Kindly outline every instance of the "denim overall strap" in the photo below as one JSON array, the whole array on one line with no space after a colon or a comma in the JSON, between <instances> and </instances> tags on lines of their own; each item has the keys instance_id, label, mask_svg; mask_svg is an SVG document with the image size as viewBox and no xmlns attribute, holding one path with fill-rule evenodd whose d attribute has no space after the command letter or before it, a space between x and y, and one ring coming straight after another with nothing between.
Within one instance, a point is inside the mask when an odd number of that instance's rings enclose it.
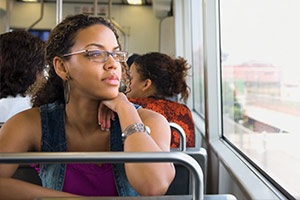
<instances>
[{"instance_id":1,"label":"denim overall strap","mask_svg":"<svg viewBox=\"0 0 300 200\"><path fill-rule=\"evenodd\" d=\"M66 152L67 148L66 138L65 133L65 105L60 102L50 103L52 104L41 105L40 110L42 129L42 144L41 148L42 152ZM40 177L42 181L42 185L45 187L61 191L63 187L64 177L66 165L64 164L40 164Z\"/></svg>"},{"instance_id":2,"label":"denim overall strap","mask_svg":"<svg viewBox=\"0 0 300 200\"><path fill-rule=\"evenodd\" d=\"M115 177L115 182L116 180L118 192L120 196L139 196L137 192L132 188L126 176L124 165L123 163L115 163L111 165L113 165L113 169ZM115 121L111 120L111 124L110 145L110 150L113 151L124 151L124 147L121 135L122 133L120 125L119 119L116 113L114 113L115 115ZM137 110L141 107L137 105L136 105L134 105Z\"/></svg>"}]
</instances>

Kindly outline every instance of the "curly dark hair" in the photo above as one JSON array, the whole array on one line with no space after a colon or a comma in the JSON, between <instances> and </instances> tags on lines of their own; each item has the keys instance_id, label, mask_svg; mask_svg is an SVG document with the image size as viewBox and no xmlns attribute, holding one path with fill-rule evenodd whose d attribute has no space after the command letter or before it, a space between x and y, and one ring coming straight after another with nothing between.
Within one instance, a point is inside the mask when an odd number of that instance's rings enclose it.
<instances>
[{"instance_id":1,"label":"curly dark hair","mask_svg":"<svg viewBox=\"0 0 300 200\"><path fill-rule=\"evenodd\" d=\"M45 66L44 53L45 43L38 37L29 32L20 30L17 30L12 32L8 32L0 35L0 98L5 98L8 96L12 96L16 97L19 93L21 96L25 96L25 93L29 86L33 84L36 79L38 73L42 73Z\"/></svg>"},{"instance_id":2,"label":"curly dark hair","mask_svg":"<svg viewBox=\"0 0 300 200\"><path fill-rule=\"evenodd\" d=\"M49 75L46 80L35 86L37 88L32 96L33 107L37 107L46 104L54 102L58 100L65 102L64 95L64 86L63 81L56 73L53 64L53 59L57 56L62 57L62 55L67 54L71 48L75 43L75 38L79 30L81 30L96 24L100 24L106 26L112 30L118 41L118 35L114 27L108 21L101 17L92 17L87 15L81 14L76 15L72 15L67 17L51 31L48 40L46 44L46 61L49 66ZM70 58L69 57L63 58L67 60Z\"/></svg>"},{"instance_id":3,"label":"curly dark hair","mask_svg":"<svg viewBox=\"0 0 300 200\"><path fill-rule=\"evenodd\" d=\"M189 95L189 88L186 82L187 70L191 68L188 65L186 60L180 57L176 59L172 57L162 53L155 52L151 52L143 55L136 58L134 62L136 66L136 70L140 75L141 80L150 79L154 85L156 89L157 94L153 95L162 98L168 97L172 97L178 94L181 94L181 98L185 103Z\"/></svg>"}]
</instances>

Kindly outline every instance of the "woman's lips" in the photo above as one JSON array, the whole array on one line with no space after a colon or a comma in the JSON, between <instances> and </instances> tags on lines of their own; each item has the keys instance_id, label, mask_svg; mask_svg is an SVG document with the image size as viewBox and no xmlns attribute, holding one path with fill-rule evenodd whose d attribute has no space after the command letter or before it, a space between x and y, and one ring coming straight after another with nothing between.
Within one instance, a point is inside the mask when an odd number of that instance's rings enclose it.
<instances>
[{"instance_id":1,"label":"woman's lips","mask_svg":"<svg viewBox=\"0 0 300 200\"><path fill-rule=\"evenodd\" d=\"M118 78L114 76L109 76L111 77L104 78L103 81L108 84L113 85L119 85L119 79Z\"/></svg>"}]
</instances>

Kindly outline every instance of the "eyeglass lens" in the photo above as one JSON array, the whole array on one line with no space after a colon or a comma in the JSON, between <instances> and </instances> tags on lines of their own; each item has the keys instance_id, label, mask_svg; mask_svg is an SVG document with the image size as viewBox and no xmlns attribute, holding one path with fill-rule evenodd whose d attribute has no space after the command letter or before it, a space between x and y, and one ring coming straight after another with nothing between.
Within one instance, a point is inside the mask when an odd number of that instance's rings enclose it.
<instances>
[{"instance_id":1,"label":"eyeglass lens","mask_svg":"<svg viewBox=\"0 0 300 200\"><path fill-rule=\"evenodd\" d=\"M127 52L121 51L110 52L106 51L90 51L89 50L88 55L91 61L98 62L105 62L108 58L110 54L116 61L121 62L126 62L127 60L128 55Z\"/></svg>"}]
</instances>

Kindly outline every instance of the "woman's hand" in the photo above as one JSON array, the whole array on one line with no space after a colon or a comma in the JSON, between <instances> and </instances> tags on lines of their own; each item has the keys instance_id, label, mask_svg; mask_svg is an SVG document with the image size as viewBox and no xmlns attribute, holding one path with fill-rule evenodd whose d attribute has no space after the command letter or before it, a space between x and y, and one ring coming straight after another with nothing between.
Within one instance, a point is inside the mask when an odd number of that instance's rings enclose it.
<instances>
[{"instance_id":1,"label":"woman's hand","mask_svg":"<svg viewBox=\"0 0 300 200\"><path fill-rule=\"evenodd\" d=\"M111 110L103 104L101 103L100 102L98 109L98 120L99 126L100 126L102 130L106 130L108 131L110 129L111 125L111 120L114 120L114 114L112 110Z\"/></svg>"},{"instance_id":2,"label":"woman's hand","mask_svg":"<svg viewBox=\"0 0 300 200\"><path fill-rule=\"evenodd\" d=\"M117 97L114 98L109 100L105 100L100 103L103 104L107 107L114 112L118 112L119 105L120 106L126 104L130 104L130 103L125 95L126 94L120 93L119 93Z\"/></svg>"},{"instance_id":3,"label":"woman's hand","mask_svg":"<svg viewBox=\"0 0 300 200\"><path fill-rule=\"evenodd\" d=\"M98 110L98 119L99 125L100 125L102 130L106 130L110 129L111 125L111 119L114 120L114 112L118 112L117 111L118 106L125 103L129 103L128 99L127 98L123 93L119 93L118 96L113 99L109 100L102 101L99 105Z\"/></svg>"}]
</instances>

